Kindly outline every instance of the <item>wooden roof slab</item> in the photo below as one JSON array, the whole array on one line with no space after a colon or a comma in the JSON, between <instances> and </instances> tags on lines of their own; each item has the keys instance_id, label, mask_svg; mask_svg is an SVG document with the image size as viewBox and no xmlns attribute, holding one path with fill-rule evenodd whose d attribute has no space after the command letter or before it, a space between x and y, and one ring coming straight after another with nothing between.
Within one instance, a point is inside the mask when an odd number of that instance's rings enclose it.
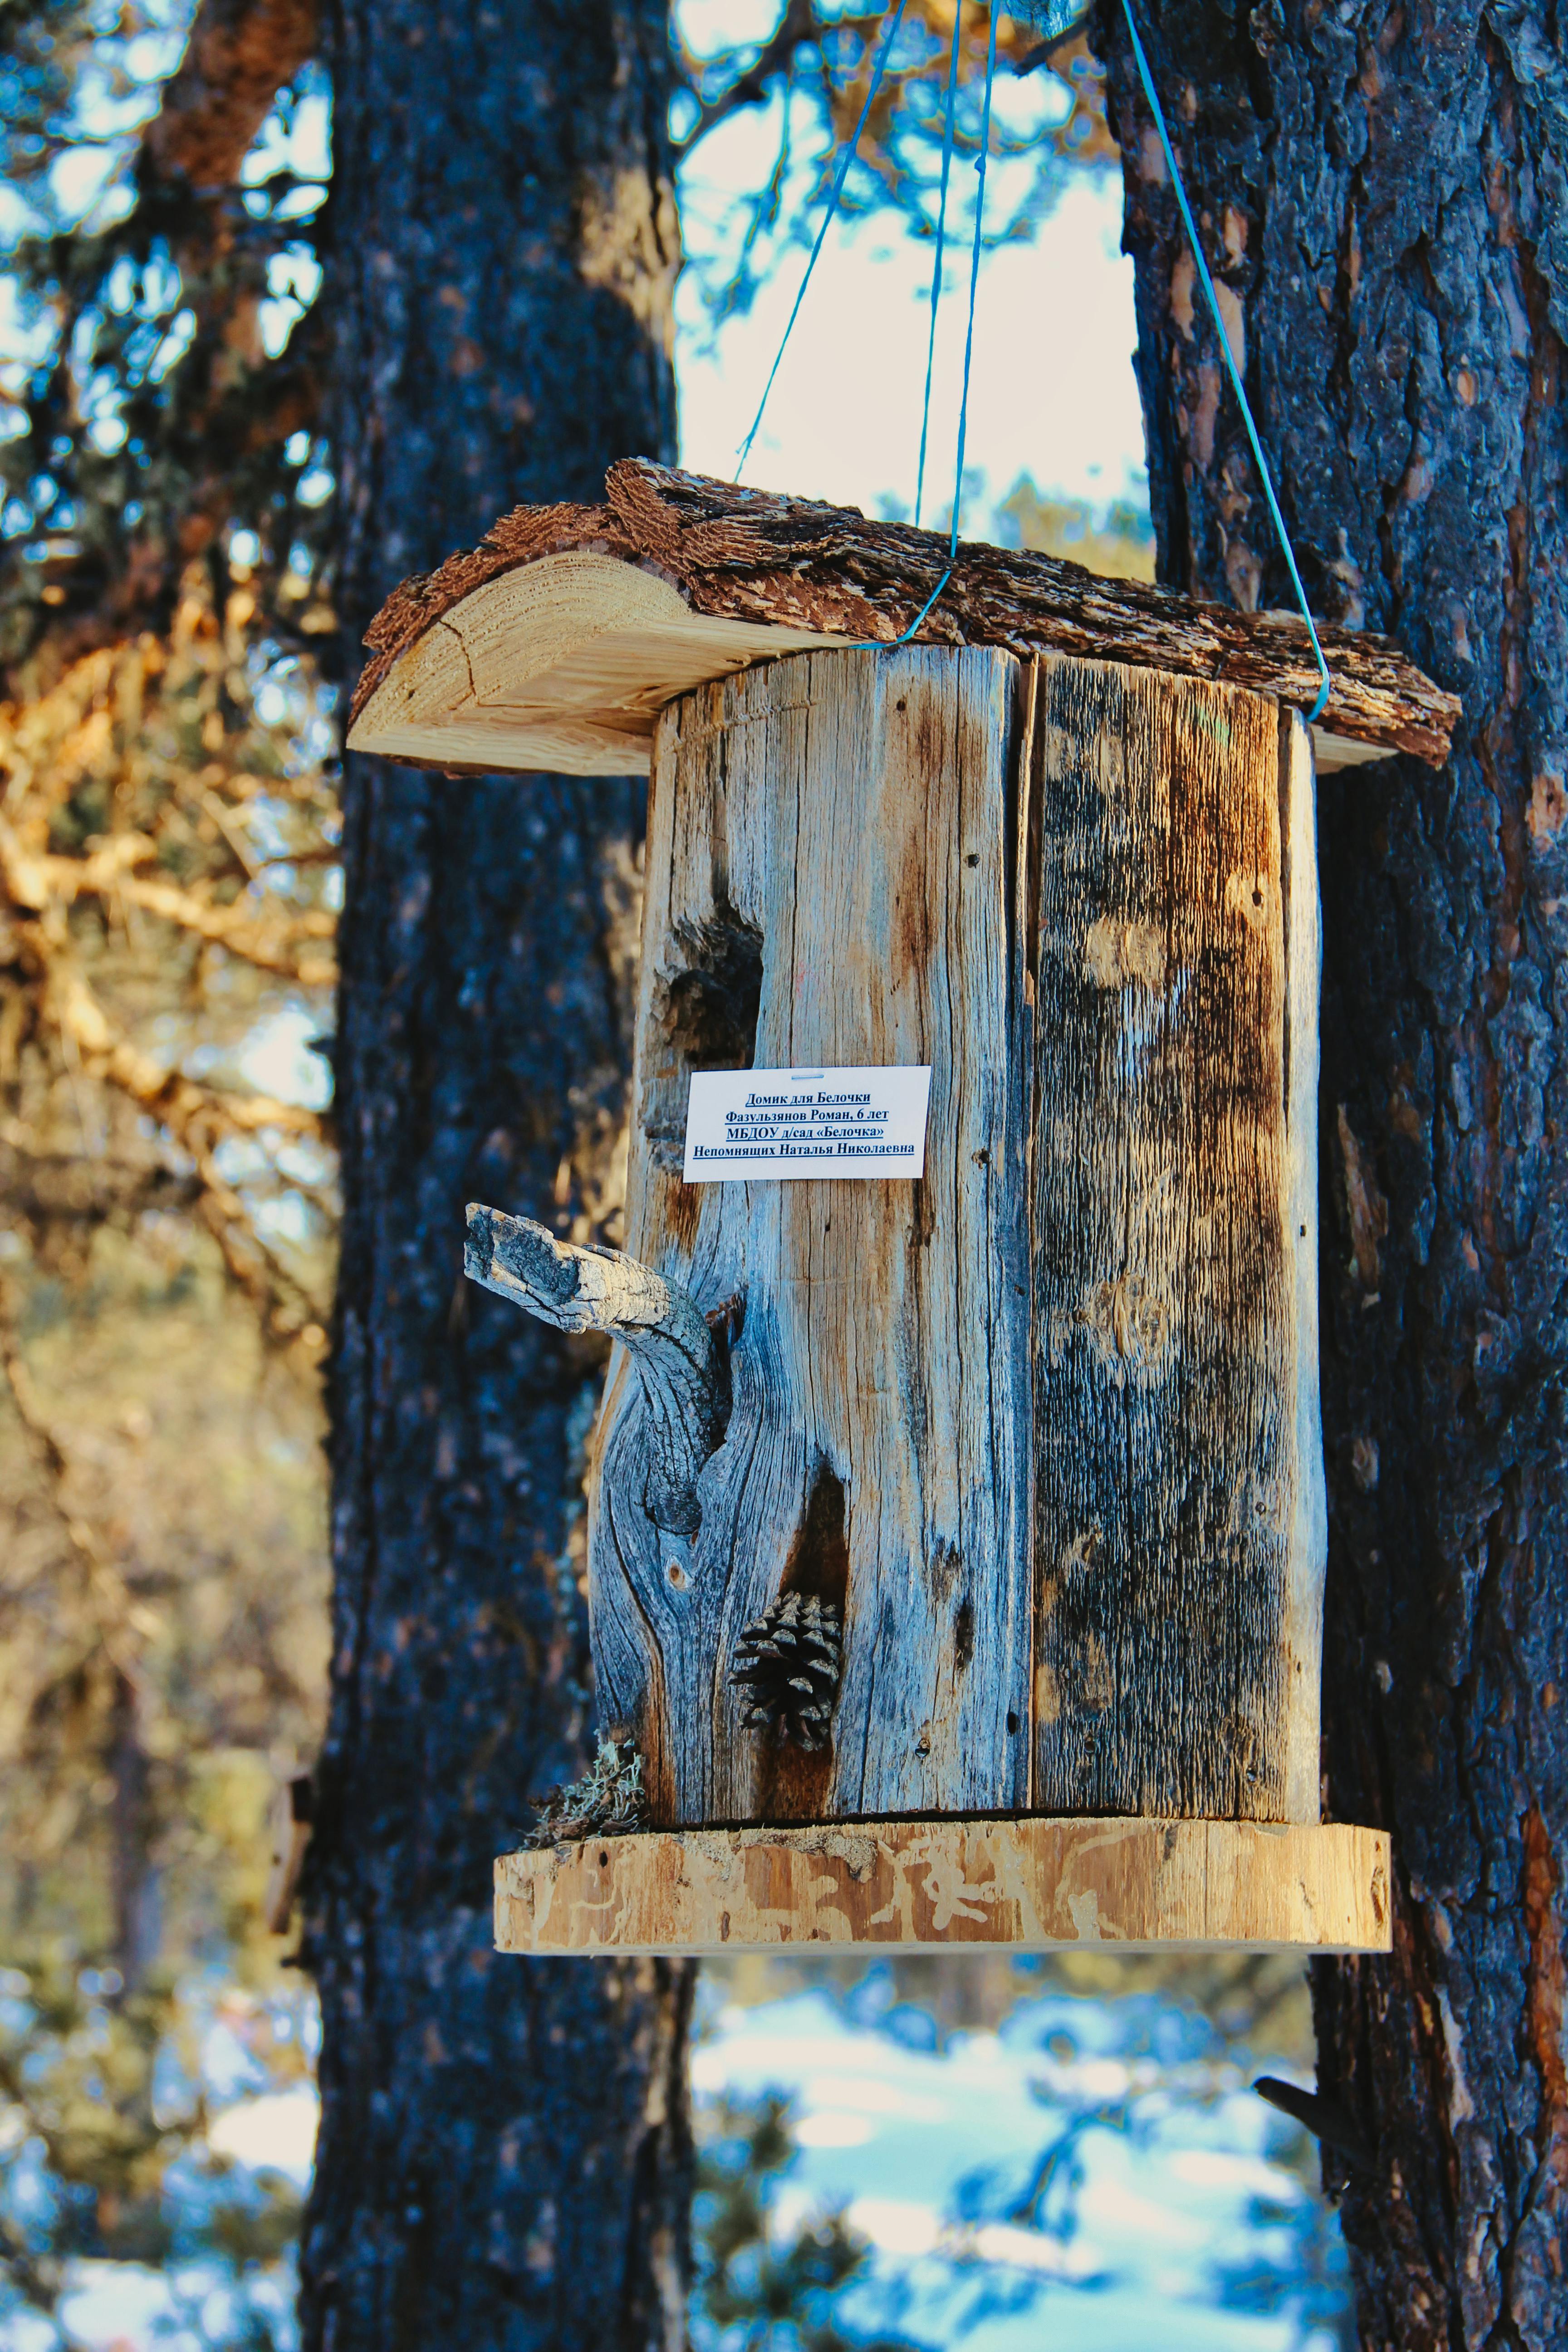
<instances>
[{"instance_id":1,"label":"wooden roof slab","mask_svg":"<svg viewBox=\"0 0 1568 2352\"><path fill-rule=\"evenodd\" d=\"M372 654L353 700L349 741L353 750L452 772L536 772L616 775L647 772L656 717L671 699L699 685L793 650L894 641L915 619L947 564L947 542L940 534L629 459L610 467L605 504L518 508L500 520L479 546L401 584L366 633ZM1021 656L1064 655L1230 683L1308 709L1320 684L1306 627L1293 614L1247 614L1098 574L1052 555L963 541L951 581L916 635L917 644L994 645ZM1333 680L1331 698L1314 737L1321 769L1405 754L1441 766L1461 709L1386 637L1320 626Z\"/></svg>"}]
</instances>

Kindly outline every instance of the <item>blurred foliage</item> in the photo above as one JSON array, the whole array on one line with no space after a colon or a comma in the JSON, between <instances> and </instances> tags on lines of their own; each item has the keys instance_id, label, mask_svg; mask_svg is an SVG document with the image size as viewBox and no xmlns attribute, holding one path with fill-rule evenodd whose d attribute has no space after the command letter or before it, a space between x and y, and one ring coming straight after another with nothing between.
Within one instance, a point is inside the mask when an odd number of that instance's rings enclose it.
<instances>
[{"instance_id":1,"label":"blurred foliage","mask_svg":"<svg viewBox=\"0 0 1568 2352\"><path fill-rule=\"evenodd\" d=\"M1309 1990L1302 1959L1290 1953L1127 1953L1102 1947L1040 1955L959 1948L891 1953L872 1961L849 1952L757 1953L711 1958L703 1969L714 2000L741 2008L755 2007L801 1991L826 1989L853 2014L919 2013L938 2049L954 2033L998 2031L1022 2004L1051 1991L1085 1999L1155 1994L1204 2018L1226 2053L1291 2068L1310 2064L1314 2046ZM868 1984L880 1989L869 2010L865 2007Z\"/></svg>"},{"instance_id":2,"label":"blurred foliage","mask_svg":"<svg viewBox=\"0 0 1568 2352\"><path fill-rule=\"evenodd\" d=\"M337 883L331 723L311 672L253 633L254 592L240 581L218 607L206 566L188 566L166 635L146 633L61 663L35 656L0 714L0 1165L15 1230L49 1267L80 1264L92 1230L155 1211L199 1217L277 1338L321 1337L329 1294L332 1168L330 1127L317 1109L247 1087L240 1065L258 1034L329 1022Z\"/></svg>"},{"instance_id":3,"label":"blurred foliage","mask_svg":"<svg viewBox=\"0 0 1568 2352\"><path fill-rule=\"evenodd\" d=\"M72 2301L99 2262L154 2266L190 2341L238 2347L288 2342L297 2192L215 2151L194 2015L214 2002L255 2020L271 2078L304 2069L300 2033L272 2029L304 2006L262 1925L274 1792L315 1749L325 1685L327 1570L319 1365L324 1349L336 1208L328 1065L304 1043L329 1026L338 873L331 708L310 667L261 627L247 564L186 562L165 625L91 646L45 637L14 671L0 715L0 1910L5 1997L0 2006L0 2293L69 2343Z\"/></svg>"},{"instance_id":4,"label":"blurred foliage","mask_svg":"<svg viewBox=\"0 0 1568 2352\"><path fill-rule=\"evenodd\" d=\"M877 2036L935 2060L955 2038L1000 2034L1042 2122L1038 2148L1020 2165L1016 2148L955 2180L946 2210L934 2212L917 2284L905 2261L880 2259L855 2228L856 2208L812 2213L788 2183L797 2162L791 2105L781 2088L743 2096L713 2088L712 2064L698 2066L712 2095L696 2112L700 2158L699 2342L719 2352L753 2344L865 2346L893 2321L956 2344L988 2317L1017 2317L1069 2296L1079 2313L1064 2332L1074 2342L1094 2341L1092 2297L1121 2286L1102 2210L1083 2246L1079 2209L1100 2141L1120 2141L1127 2153L1099 2174L1147 2196L1149 2179L1127 2183L1127 2156L1154 2168L1192 2157L1191 2118L1247 2096L1260 2064L1310 2074L1314 2046L1302 1960L1289 1954L1120 1954L1102 1948L1035 1955L956 1950L885 1956L764 1953L705 1962L699 2038L710 2052L725 2013L824 1994L857 2039ZM1321 2190L1316 2144L1297 2125L1259 2118L1277 2189L1251 2190L1226 2235L1194 2267L1207 2308L1272 2318L1297 2347L1355 2344L1344 2250L1332 2209ZM807 2032L814 2074L832 2073L829 2051ZM865 2194L886 2195L868 2167Z\"/></svg>"},{"instance_id":5,"label":"blurred foliage","mask_svg":"<svg viewBox=\"0 0 1568 2352\"><path fill-rule=\"evenodd\" d=\"M74 2352L73 2306L94 2294L95 2265L115 2263L161 2274L160 2315L191 2344L237 2352L270 2352L292 2345L292 2249L298 2235L300 2200L295 2184L275 2169L237 2165L221 2150L222 2126L203 2073L203 2044L219 2034L238 2046L245 2086L280 2089L302 2078L309 2065L302 1999L267 2002L231 1984L216 2000L182 1996L162 1974L128 1994L115 1970L86 1968L58 1950L0 1975L0 2328L22 2322L34 2342L46 2328L63 2352Z\"/></svg>"},{"instance_id":6,"label":"blurred foliage","mask_svg":"<svg viewBox=\"0 0 1568 2352\"><path fill-rule=\"evenodd\" d=\"M796 2159L788 2101L767 2092L756 2100L719 2099L698 2109L698 2176L694 2219L698 2263L691 2320L696 2352L920 2352L901 2338L842 2330L836 2306L867 2271L869 2248L837 2211L808 2218L792 2231L778 2230L773 2210L780 2185Z\"/></svg>"},{"instance_id":7,"label":"blurred foliage","mask_svg":"<svg viewBox=\"0 0 1568 2352\"><path fill-rule=\"evenodd\" d=\"M678 156L687 167L699 146L742 110L765 110L773 152L767 174L739 205L726 205L721 236L687 241L687 264L698 277L713 325L748 310L778 258L780 241L810 245L845 142L855 132L894 9L847 0L785 0L769 37L748 45L721 37L707 47L677 10L677 52L684 84L672 110ZM990 11L977 0L908 0L839 204L846 215L875 211L896 215L917 238L935 238L941 182L945 96L955 28L959 40L953 186L967 184L961 167L979 154ZM1118 155L1106 121L1103 74L1081 27L1088 7L1044 1L998 15L998 81L991 115L990 156L1005 169L991 181L1007 193L1003 214L984 237L988 247L1034 235L1070 170L1112 164Z\"/></svg>"},{"instance_id":8,"label":"blurred foliage","mask_svg":"<svg viewBox=\"0 0 1568 2352\"><path fill-rule=\"evenodd\" d=\"M1042 495L1027 476L1022 478L997 508L1006 543L1070 560L1100 575L1153 583L1155 572L1155 546L1149 514L1122 500L1100 514L1088 502Z\"/></svg>"},{"instance_id":9,"label":"blurred foliage","mask_svg":"<svg viewBox=\"0 0 1568 2352\"><path fill-rule=\"evenodd\" d=\"M210 1959L254 1942L268 1864L271 1790L310 1748L318 1727L327 1650L320 1397L265 1344L253 1317L235 1315L220 1255L197 1228L163 1221L130 1237L105 1230L72 1281L8 1266L6 1388L0 1391L0 1484L7 1525L0 1576L0 1906L10 1956L64 1935L87 1964L114 1965L133 1987L163 1953Z\"/></svg>"},{"instance_id":10,"label":"blurred foliage","mask_svg":"<svg viewBox=\"0 0 1568 2352\"><path fill-rule=\"evenodd\" d=\"M70 2345L73 2296L92 2288L94 2263L154 2267L193 2343L254 2351L288 2342L298 2195L288 2182L220 2153L222 2103L238 2092L284 2088L307 2074L310 2003L263 1926L277 1790L315 1748L325 1679L327 1575L319 1404L306 1341L281 1352L236 1296L218 1243L195 1219L165 1207L71 1233L61 1265L42 1265L12 1227L4 1236L5 1386L0 1391L0 2336L16 2314ZM215 2098L205 2049L217 2032L243 2048Z\"/></svg>"},{"instance_id":11,"label":"blurred foliage","mask_svg":"<svg viewBox=\"0 0 1568 2352\"><path fill-rule=\"evenodd\" d=\"M326 83L308 57L314 24L299 10L255 7L275 69L197 42L181 65L189 16L179 0L15 0L0 16L0 88L5 98L1 160L11 302L2 372L0 661L15 665L47 633L75 647L168 622L191 558L210 551L218 572L235 529L253 536L254 597L273 630L300 642L333 625L324 599L283 593L288 578L315 577L327 540L329 485L314 435L321 382L310 299L321 279L310 225L325 194Z\"/></svg>"}]
</instances>

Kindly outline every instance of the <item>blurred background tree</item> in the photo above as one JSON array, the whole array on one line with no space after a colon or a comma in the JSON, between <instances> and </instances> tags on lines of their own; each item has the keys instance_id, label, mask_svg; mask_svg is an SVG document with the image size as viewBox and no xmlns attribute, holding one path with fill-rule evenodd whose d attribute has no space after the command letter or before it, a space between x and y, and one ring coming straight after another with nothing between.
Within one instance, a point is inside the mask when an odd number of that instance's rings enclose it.
<instances>
[{"instance_id":1,"label":"blurred background tree","mask_svg":"<svg viewBox=\"0 0 1568 2352\"><path fill-rule=\"evenodd\" d=\"M1321 780L1317 806L1323 919L1321 1375L1330 1522L1324 1646L1324 1798L1331 1816L1385 1826L1394 1853L1392 1958L1315 1962L1320 2081L1373 2159L1325 2153L1352 2252L1363 2341L1424 2352L1504 2341L1544 2348L1568 2335L1568 2095L1563 1880L1568 1863L1568 1731L1558 1679L1568 1640L1562 1204L1568 1196L1568 1063L1563 1055L1568 641L1563 621L1567 70L1560 15L1535 1L1406 10L1371 0L1255 8L1142 0L1138 13L1176 154L1316 612L1391 634L1465 707L1449 765L1436 777L1402 760ZM1264 608L1286 604L1289 586L1208 319L1120 5L1101 0L1093 23L1121 142L1160 579L1194 593Z\"/></svg>"},{"instance_id":2,"label":"blurred background tree","mask_svg":"<svg viewBox=\"0 0 1568 2352\"><path fill-rule=\"evenodd\" d=\"M244 2077L285 2086L308 2070L309 2009L263 1924L273 1796L319 1739L327 1629L317 1370L326 1350L337 1206L326 1068L308 1045L330 1031L338 886L334 725L312 649L334 622L317 583L325 474L310 462L309 334L288 352L290 228L322 201L326 101L315 81L317 175L295 175L258 134L313 45L309 17L278 11L270 52L236 16L186 50L184 11L17 5L0 18L5 227L0 752L0 1365L5 1372L0 1915L7 1971L0 2011L0 2211L9 2295L58 2325L61 2288L83 2257L156 2262L227 2279L235 2341L287 2316L285 2252L298 2227L298 2197L281 2178L239 2178L210 2139L202 2049L220 2027ZM310 104L309 73L273 132L280 149Z\"/></svg>"}]
</instances>

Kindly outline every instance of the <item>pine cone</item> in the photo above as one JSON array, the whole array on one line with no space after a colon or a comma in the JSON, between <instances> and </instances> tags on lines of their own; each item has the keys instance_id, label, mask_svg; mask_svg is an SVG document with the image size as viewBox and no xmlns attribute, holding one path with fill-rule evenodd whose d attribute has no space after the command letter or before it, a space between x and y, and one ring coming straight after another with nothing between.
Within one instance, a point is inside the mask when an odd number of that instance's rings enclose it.
<instances>
[{"instance_id":1,"label":"pine cone","mask_svg":"<svg viewBox=\"0 0 1568 2352\"><path fill-rule=\"evenodd\" d=\"M779 1599L739 1637L730 1680L743 1692L742 1718L748 1729L773 1728L780 1739L811 1752L825 1748L842 1665L841 1614L837 1605L792 1592Z\"/></svg>"}]
</instances>

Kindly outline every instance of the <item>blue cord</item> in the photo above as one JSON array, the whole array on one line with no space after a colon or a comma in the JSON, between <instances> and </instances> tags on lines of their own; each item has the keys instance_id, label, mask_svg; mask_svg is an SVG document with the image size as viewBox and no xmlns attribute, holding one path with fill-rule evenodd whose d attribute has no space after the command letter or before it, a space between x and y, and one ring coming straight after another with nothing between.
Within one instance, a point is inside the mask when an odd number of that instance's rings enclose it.
<instances>
[{"instance_id":1,"label":"blue cord","mask_svg":"<svg viewBox=\"0 0 1568 2352\"><path fill-rule=\"evenodd\" d=\"M823 245L837 211L850 166L882 79L891 47L909 1L900 0L881 44L861 113L853 134L845 146L824 218L814 246L753 422L739 451L736 484L740 479L763 418L765 406Z\"/></svg>"},{"instance_id":2,"label":"blue cord","mask_svg":"<svg viewBox=\"0 0 1568 2352\"><path fill-rule=\"evenodd\" d=\"M924 622L951 579L955 567L959 538L960 510L979 268L983 244L984 200L993 92L995 74L997 5L989 9L989 37L980 146L975 166L978 179L966 334L955 467L955 479L947 566L930 597L906 629L891 641L860 641L855 649L889 650L909 643ZM930 377L928 370L927 396L929 415Z\"/></svg>"},{"instance_id":3,"label":"blue cord","mask_svg":"<svg viewBox=\"0 0 1568 2352\"><path fill-rule=\"evenodd\" d=\"M922 503L938 315L942 282L946 212L955 132L955 96L962 37L963 15L961 0L954 9L954 22L945 106L945 124L931 307L930 331L914 511L914 525L919 528Z\"/></svg>"},{"instance_id":4,"label":"blue cord","mask_svg":"<svg viewBox=\"0 0 1568 2352\"><path fill-rule=\"evenodd\" d=\"M1320 719L1330 698L1331 680L1258 433L1220 313L1215 292L1168 133L1165 119L1133 16L1131 0L1121 1L1145 96L1149 101L1218 341L1220 352L1235 392L1277 532L1322 678L1320 692L1306 719L1310 726Z\"/></svg>"},{"instance_id":5,"label":"blue cord","mask_svg":"<svg viewBox=\"0 0 1568 2352\"><path fill-rule=\"evenodd\" d=\"M976 165L978 179L969 306L956 459L956 472L950 557L955 557L958 543L959 510L967 425L967 411L979 268L982 250L983 213L992 103L995 69L998 6L994 2L989 10L989 33L984 96L979 154Z\"/></svg>"}]
</instances>

